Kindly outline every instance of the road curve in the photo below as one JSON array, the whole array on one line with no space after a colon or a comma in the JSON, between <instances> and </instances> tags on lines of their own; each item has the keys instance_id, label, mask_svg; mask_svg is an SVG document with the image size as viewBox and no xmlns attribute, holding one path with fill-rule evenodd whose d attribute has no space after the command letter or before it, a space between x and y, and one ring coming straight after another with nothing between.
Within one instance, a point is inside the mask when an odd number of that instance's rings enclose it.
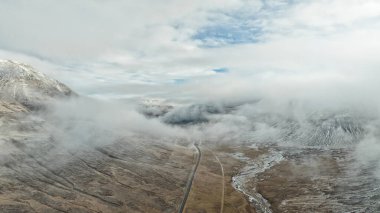
<instances>
[{"instance_id":1,"label":"road curve","mask_svg":"<svg viewBox=\"0 0 380 213\"><path fill-rule=\"evenodd\" d=\"M193 168L192 173L189 178L187 183L186 190L184 197L180 205L179 211L177 212L182 213L183 213L186 203L187 200L191 190L193 181L197 170L200 163L201 156L202 154L200 148L199 149L198 144L194 144L195 147L198 153L197 154L197 161L194 167Z\"/></svg>"}]
</instances>

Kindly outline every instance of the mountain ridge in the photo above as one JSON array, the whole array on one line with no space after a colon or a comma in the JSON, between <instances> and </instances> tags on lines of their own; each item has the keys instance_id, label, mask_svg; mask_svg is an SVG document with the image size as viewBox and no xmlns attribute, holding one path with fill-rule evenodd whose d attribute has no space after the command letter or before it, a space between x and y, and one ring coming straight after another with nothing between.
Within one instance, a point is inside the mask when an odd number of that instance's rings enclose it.
<instances>
[{"instance_id":1,"label":"mountain ridge","mask_svg":"<svg viewBox=\"0 0 380 213\"><path fill-rule=\"evenodd\" d=\"M49 77L42 73L35 70L32 66L11 60L0 60L0 100L3 109L5 106L15 105L22 106L29 110L34 110L42 107L44 103L52 99L68 97L77 95L69 87L62 83ZM16 109L12 109L9 111L13 111Z\"/></svg>"}]
</instances>

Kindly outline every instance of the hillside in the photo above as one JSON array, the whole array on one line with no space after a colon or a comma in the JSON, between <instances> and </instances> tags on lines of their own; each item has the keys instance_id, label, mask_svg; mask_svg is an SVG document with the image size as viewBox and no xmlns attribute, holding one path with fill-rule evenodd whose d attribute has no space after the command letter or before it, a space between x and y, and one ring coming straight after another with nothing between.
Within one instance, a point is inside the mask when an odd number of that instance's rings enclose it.
<instances>
[{"instance_id":1,"label":"hillside","mask_svg":"<svg viewBox=\"0 0 380 213\"><path fill-rule=\"evenodd\" d=\"M59 98L71 96L75 94L72 90L65 85L37 71L29 65L9 60L0 60L0 100L4 102L13 103L18 103L29 109L33 109L41 107L43 103L52 99L53 98Z\"/></svg>"},{"instance_id":2,"label":"hillside","mask_svg":"<svg viewBox=\"0 0 380 213\"><path fill-rule=\"evenodd\" d=\"M95 145L86 145L84 140L70 147L66 145L73 143L61 135L69 134L68 130L57 127L53 128L48 116L43 116L49 111L47 102L69 97L78 98L72 90L63 84L37 71L28 65L11 61L0 61L0 159L0 212L172 212L176 210L182 197L184 188L193 163L193 150L183 146L173 145L170 139L165 140L139 135L127 137L120 137L116 140L109 139L105 136L101 137L102 141ZM77 137L84 137L91 133L79 130ZM75 117L71 117L73 123L78 122ZM56 119L57 124L65 121ZM53 131L59 131L60 135Z\"/></svg>"}]
</instances>

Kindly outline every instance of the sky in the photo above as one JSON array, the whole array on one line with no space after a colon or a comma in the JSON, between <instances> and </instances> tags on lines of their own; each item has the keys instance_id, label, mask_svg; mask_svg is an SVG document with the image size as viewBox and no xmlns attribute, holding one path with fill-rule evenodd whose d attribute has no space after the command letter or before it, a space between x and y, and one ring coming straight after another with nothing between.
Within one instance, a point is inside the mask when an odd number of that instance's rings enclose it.
<instances>
[{"instance_id":1,"label":"sky","mask_svg":"<svg viewBox=\"0 0 380 213\"><path fill-rule=\"evenodd\" d=\"M0 58L11 59L28 63L40 70L65 83L81 94L97 97L119 98L145 95L156 96L169 96L179 92L184 97L232 97L238 94L257 93L279 97L288 95L305 96L305 90L323 97L322 93L338 91L331 99L344 95L362 98L363 94L372 94L380 77L379 67L380 41L380 1L374 0L195 0L191 1L177 0L112 0L108 1L94 0L68 0L64 1L28 0L0 0ZM368 100L374 96L368 95Z\"/></svg>"},{"instance_id":2,"label":"sky","mask_svg":"<svg viewBox=\"0 0 380 213\"><path fill-rule=\"evenodd\" d=\"M71 141L76 145L88 141L110 141L95 134L104 130L112 133L124 131L126 127L132 131L173 136L190 135L193 140L200 135L218 141L222 138L237 137L255 131L256 136L271 142L279 130L268 125L255 115L278 114L293 118L307 129L300 128L300 133L312 134L315 127L308 122L310 112L322 112L330 110L354 109L374 120L368 126L374 130L358 146L358 156L365 156L363 161L368 162L378 161L380 147L378 130L380 125L380 0L147 0L0 0L0 59L10 59L30 64L38 70L64 83L81 95L113 100L102 104L86 100L58 103L49 115L52 122L53 133L64 142ZM216 121L206 128L200 127L200 131L184 133L155 120L150 120L122 105L115 104L114 99L136 99L150 97L195 103L214 101L249 103L233 114L216 116ZM182 117L195 114L191 108L184 108ZM265 99L257 106L248 104Z\"/></svg>"}]
</instances>

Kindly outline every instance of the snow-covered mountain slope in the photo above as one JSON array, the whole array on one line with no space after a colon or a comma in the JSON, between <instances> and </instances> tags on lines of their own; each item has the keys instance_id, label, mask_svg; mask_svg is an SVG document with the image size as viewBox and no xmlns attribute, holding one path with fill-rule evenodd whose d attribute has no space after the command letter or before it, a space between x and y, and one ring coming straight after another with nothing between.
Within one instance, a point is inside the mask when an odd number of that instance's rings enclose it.
<instances>
[{"instance_id":1,"label":"snow-covered mountain slope","mask_svg":"<svg viewBox=\"0 0 380 213\"><path fill-rule=\"evenodd\" d=\"M163 116L169 112L173 109L174 109L175 104L173 103L171 103L164 99L144 99L140 101L140 102L137 109L139 112L147 117L153 118L155 117L159 117Z\"/></svg>"},{"instance_id":2,"label":"snow-covered mountain slope","mask_svg":"<svg viewBox=\"0 0 380 213\"><path fill-rule=\"evenodd\" d=\"M317 110L307 108L300 110L296 107L290 108L288 113L279 113L268 110L259 103L251 102L246 104L236 103L231 103L227 104L219 103L195 104L175 107L166 113L161 115L160 119L165 123L172 125L191 125L195 126L201 124L202 127L209 127L205 133L214 137L216 132L221 136L229 138L232 134L236 139L243 141L250 141L258 143L267 143L296 144L306 146L326 146L343 147L357 144L368 132L368 125L376 119L356 110L343 109L331 110L327 110L323 109Z\"/></svg>"},{"instance_id":3,"label":"snow-covered mountain slope","mask_svg":"<svg viewBox=\"0 0 380 213\"><path fill-rule=\"evenodd\" d=\"M360 141L367 131L365 128L369 121L367 118L348 112L341 112L324 113L315 113L309 114L302 118L290 117L284 117L273 114L269 115L259 115L252 118L256 123L255 128L256 131L249 136L252 138L256 138L257 140L269 138L278 142L307 145L308 146L342 146L353 145ZM257 128L257 126L261 126L261 128ZM268 131L269 128L272 131Z\"/></svg>"},{"instance_id":4,"label":"snow-covered mountain slope","mask_svg":"<svg viewBox=\"0 0 380 213\"><path fill-rule=\"evenodd\" d=\"M29 65L9 60L0 60L0 101L11 103L18 103L29 109L39 108L44 102L56 97L67 97L72 95L75 93L65 85L37 71Z\"/></svg>"}]
</instances>

